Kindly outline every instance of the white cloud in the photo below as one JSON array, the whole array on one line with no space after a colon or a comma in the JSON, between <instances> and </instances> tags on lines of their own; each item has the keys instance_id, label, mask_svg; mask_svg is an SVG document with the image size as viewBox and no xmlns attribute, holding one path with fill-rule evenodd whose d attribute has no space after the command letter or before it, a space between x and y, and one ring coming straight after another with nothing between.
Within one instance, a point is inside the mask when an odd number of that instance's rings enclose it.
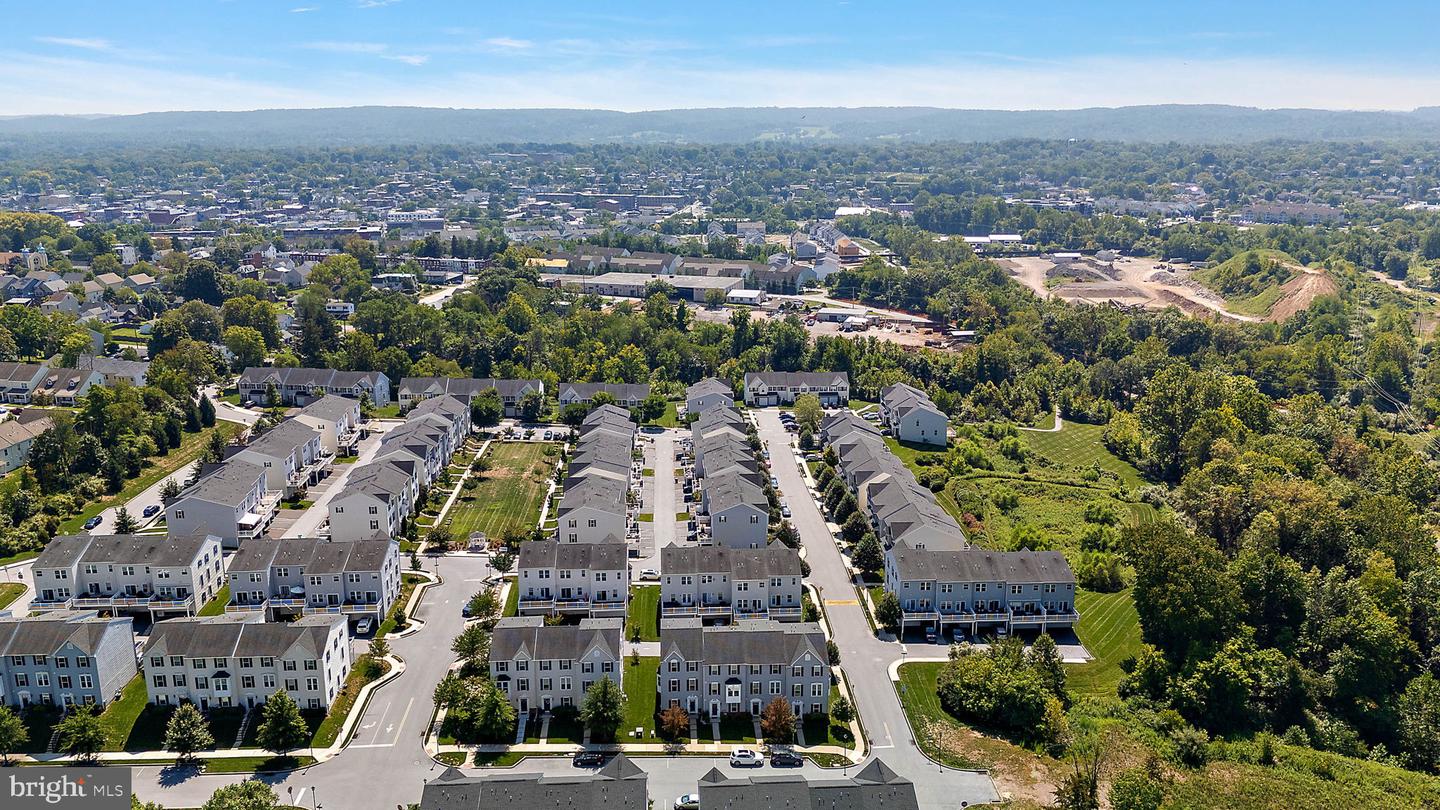
<instances>
[{"instance_id":1,"label":"white cloud","mask_svg":"<svg viewBox=\"0 0 1440 810\"><path fill-rule=\"evenodd\" d=\"M300 14L312 12L318 10L318 7L308 6L303 7L296 7L289 10L291 14Z\"/></svg>"},{"instance_id":2,"label":"white cloud","mask_svg":"<svg viewBox=\"0 0 1440 810\"><path fill-rule=\"evenodd\" d=\"M430 60L427 55L407 54L393 54L389 55L383 55L382 58L418 67L423 65Z\"/></svg>"},{"instance_id":3,"label":"white cloud","mask_svg":"<svg viewBox=\"0 0 1440 810\"><path fill-rule=\"evenodd\" d=\"M534 45L533 41L506 37L495 37L484 40L484 44L495 48L513 50L524 50L532 48Z\"/></svg>"},{"instance_id":4,"label":"white cloud","mask_svg":"<svg viewBox=\"0 0 1440 810\"><path fill-rule=\"evenodd\" d=\"M401 2L401 0L357 0L356 6L363 9L369 9L386 7Z\"/></svg>"},{"instance_id":5,"label":"white cloud","mask_svg":"<svg viewBox=\"0 0 1440 810\"><path fill-rule=\"evenodd\" d=\"M83 38L41 36L33 38L38 42L88 50L103 51L113 51L113 45L107 40L100 38Z\"/></svg>"}]
</instances>

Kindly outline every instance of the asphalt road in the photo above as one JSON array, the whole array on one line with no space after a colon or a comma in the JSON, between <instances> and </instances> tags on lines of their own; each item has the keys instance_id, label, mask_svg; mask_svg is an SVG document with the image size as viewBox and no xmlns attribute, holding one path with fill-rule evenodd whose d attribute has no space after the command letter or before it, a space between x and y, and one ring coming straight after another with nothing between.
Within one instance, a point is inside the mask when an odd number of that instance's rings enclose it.
<instances>
[{"instance_id":1,"label":"asphalt road","mask_svg":"<svg viewBox=\"0 0 1440 810\"><path fill-rule=\"evenodd\" d=\"M791 434L784 430L777 409L758 409L750 412L756 416L760 438L771 454L771 468L792 511L792 521L800 535L811 570L810 582L820 590L832 635L841 652L841 664L850 685L873 753L898 773L915 782L921 808L956 808L961 801L971 804L998 801L998 795L988 774L943 768L926 758L915 744L889 674L889 666L906 655L901 644L877 640L869 628L848 571L818 505L808 489L791 446ZM928 656L943 654L943 650L927 649L921 652Z\"/></svg>"}]
</instances>

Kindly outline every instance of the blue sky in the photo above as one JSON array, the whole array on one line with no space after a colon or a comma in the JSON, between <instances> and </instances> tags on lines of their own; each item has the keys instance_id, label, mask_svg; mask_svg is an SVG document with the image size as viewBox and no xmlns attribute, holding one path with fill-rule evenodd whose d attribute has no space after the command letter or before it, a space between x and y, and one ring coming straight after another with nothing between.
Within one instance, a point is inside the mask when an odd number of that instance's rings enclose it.
<instances>
[{"instance_id":1,"label":"blue sky","mask_svg":"<svg viewBox=\"0 0 1440 810\"><path fill-rule=\"evenodd\" d=\"M827 106L916 105L1021 109L1164 103L1227 103L1269 107L1400 109L1440 104L1440 2L1229 2L1130 1L886 2L609 2L453 0L67 0L63 2L0 1L8 51L0 63L0 115L399 104L450 107L585 107L631 110L708 106Z\"/></svg>"}]
</instances>

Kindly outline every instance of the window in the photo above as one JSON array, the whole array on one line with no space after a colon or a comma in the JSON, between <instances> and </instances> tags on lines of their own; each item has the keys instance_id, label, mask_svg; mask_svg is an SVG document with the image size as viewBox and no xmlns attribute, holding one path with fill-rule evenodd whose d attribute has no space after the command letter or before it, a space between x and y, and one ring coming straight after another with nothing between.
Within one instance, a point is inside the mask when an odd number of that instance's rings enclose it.
<instances>
[{"instance_id":1,"label":"window","mask_svg":"<svg viewBox=\"0 0 1440 810\"><path fill-rule=\"evenodd\" d=\"M153 676L152 681L156 688L166 688L166 676L157 674Z\"/></svg>"},{"instance_id":2,"label":"window","mask_svg":"<svg viewBox=\"0 0 1440 810\"><path fill-rule=\"evenodd\" d=\"M241 657L240 660L240 668L253 668L253 659L249 657Z\"/></svg>"},{"instance_id":3,"label":"window","mask_svg":"<svg viewBox=\"0 0 1440 810\"><path fill-rule=\"evenodd\" d=\"M274 657L261 657L260 664L262 668L273 668L274 664Z\"/></svg>"},{"instance_id":4,"label":"window","mask_svg":"<svg viewBox=\"0 0 1440 810\"><path fill-rule=\"evenodd\" d=\"M186 682L186 677L183 673L174 675L172 680L175 686L180 687L184 686ZM86 685L86 683L91 677L87 675L81 675L81 683L82 687Z\"/></svg>"},{"instance_id":5,"label":"window","mask_svg":"<svg viewBox=\"0 0 1440 810\"><path fill-rule=\"evenodd\" d=\"M306 679L306 691L318 691L319 687L319 682L318 678L310 677Z\"/></svg>"},{"instance_id":6,"label":"window","mask_svg":"<svg viewBox=\"0 0 1440 810\"><path fill-rule=\"evenodd\" d=\"M185 515L184 510L176 510L175 515L176 520L185 520Z\"/></svg>"},{"instance_id":7,"label":"window","mask_svg":"<svg viewBox=\"0 0 1440 810\"><path fill-rule=\"evenodd\" d=\"M202 677L197 677L195 680L195 688L201 690L208 689L209 684L208 682L208 678Z\"/></svg>"},{"instance_id":8,"label":"window","mask_svg":"<svg viewBox=\"0 0 1440 810\"><path fill-rule=\"evenodd\" d=\"M298 691L298 683L296 679L285 679L284 684L285 691L291 692Z\"/></svg>"},{"instance_id":9,"label":"window","mask_svg":"<svg viewBox=\"0 0 1440 810\"><path fill-rule=\"evenodd\" d=\"M48 687L50 684L50 677L48 672L40 672L36 674L36 687Z\"/></svg>"},{"instance_id":10,"label":"window","mask_svg":"<svg viewBox=\"0 0 1440 810\"><path fill-rule=\"evenodd\" d=\"M93 676L86 674L82 674L78 676L79 687L82 689L89 689L93 688ZM183 679L183 676L176 676L179 678Z\"/></svg>"},{"instance_id":11,"label":"window","mask_svg":"<svg viewBox=\"0 0 1440 810\"><path fill-rule=\"evenodd\" d=\"M255 685L254 677L249 675L241 675L241 687L247 689L253 689Z\"/></svg>"},{"instance_id":12,"label":"window","mask_svg":"<svg viewBox=\"0 0 1440 810\"><path fill-rule=\"evenodd\" d=\"M275 689L276 679L273 674L266 674L262 676L262 686L267 689Z\"/></svg>"},{"instance_id":13,"label":"window","mask_svg":"<svg viewBox=\"0 0 1440 810\"><path fill-rule=\"evenodd\" d=\"M316 671L318 668L318 663L315 659L311 659L304 662L304 669L307 671Z\"/></svg>"},{"instance_id":14,"label":"window","mask_svg":"<svg viewBox=\"0 0 1440 810\"><path fill-rule=\"evenodd\" d=\"M164 666L164 660L165 660L163 656L153 656L151 660L151 665L156 668L160 668Z\"/></svg>"},{"instance_id":15,"label":"window","mask_svg":"<svg viewBox=\"0 0 1440 810\"><path fill-rule=\"evenodd\" d=\"M55 667L58 669L64 669L69 667L69 658L64 656L57 656L55 660Z\"/></svg>"}]
</instances>

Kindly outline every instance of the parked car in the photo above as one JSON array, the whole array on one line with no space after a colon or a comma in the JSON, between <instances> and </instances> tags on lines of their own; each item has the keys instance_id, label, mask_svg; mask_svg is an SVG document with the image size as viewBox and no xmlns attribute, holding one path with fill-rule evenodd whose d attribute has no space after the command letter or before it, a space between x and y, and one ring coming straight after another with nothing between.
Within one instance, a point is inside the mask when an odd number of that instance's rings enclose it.
<instances>
[{"instance_id":1,"label":"parked car","mask_svg":"<svg viewBox=\"0 0 1440 810\"><path fill-rule=\"evenodd\" d=\"M771 486L778 489L779 488L778 479L777 477L772 475L770 479Z\"/></svg>"},{"instance_id":2,"label":"parked car","mask_svg":"<svg viewBox=\"0 0 1440 810\"><path fill-rule=\"evenodd\" d=\"M649 580L654 581L659 580L660 576L658 570L651 568L644 568L639 573L639 580Z\"/></svg>"},{"instance_id":3,"label":"parked car","mask_svg":"<svg viewBox=\"0 0 1440 810\"><path fill-rule=\"evenodd\" d=\"M698 794L692 793L683 795L677 798L674 803L674 810L699 810L700 802Z\"/></svg>"},{"instance_id":4,"label":"parked car","mask_svg":"<svg viewBox=\"0 0 1440 810\"><path fill-rule=\"evenodd\" d=\"M782 516L786 518L791 517L791 511L788 505L784 505L782 504L781 508Z\"/></svg>"},{"instance_id":5,"label":"parked car","mask_svg":"<svg viewBox=\"0 0 1440 810\"><path fill-rule=\"evenodd\" d=\"M371 631L373 624L373 619L367 616L362 618L357 622L355 630L357 635L363 635L367 634Z\"/></svg>"},{"instance_id":6,"label":"parked car","mask_svg":"<svg viewBox=\"0 0 1440 810\"><path fill-rule=\"evenodd\" d=\"M961 628L958 627L953 629L951 634L952 640L956 643L962 643L966 641L967 637L965 631Z\"/></svg>"},{"instance_id":7,"label":"parked car","mask_svg":"<svg viewBox=\"0 0 1440 810\"><path fill-rule=\"evenodd\" d=\"M161 508L158 504L152 504L144 507L142 514L144 518L148 518L152 517L160 512Z\"/></svg>"},{"instance_id":8,"label":"parked car","mask_svg":"<svg viewBox=\"0 0 1440 810\"><path fill-rule=\"evenodd\" d=\"M472 610L470 602L466 602L462 608L462 617L469 619L472 615Z\"/></svg>"},{"instance_id":9,"label":"parked car","mask_svg":"<svg viewBox=\"0 0 1440 810\"><path fill-rule=\"evenodd\" d=\"M801 767L803 764L803 759L800 755L788 750L781 750L770 753L770 763L772 767Z\"/></svg>"},{"instance_id":10,"label":"parked car","mask_svg":"<svg viewBox=\"0 0 1440 810\"><path fill-rule=\"evenodd\" d=\"M83 527L87 530L92 529L99 526L102 521L102 516L96 515L85 522Z\"/></svg>"},{"instance_id":11,"label":"parked car","mask_svg":"<svg viewBox=\"0 0 1440 810\"><path fill-rule=\"evenodd\" d=\"M755 750L744 748L735 748L730 755L730 765L737 767L762 767L764 763L763 758Z\"/></svg>"},{"instance_id":12,"label":"parked car","mask_svg":"<svg viewBox=\"0 0 1440 810\"><path fill-rule=\"evenodd\" d=\"M582 751L576 753L572 760L573 767L597 767L604 764L605 757L601 752L595 751Z\"/></svg>"},{"instance_id":13,"label":"parked car","mask_svg":"<svg viewBox=\"0 0 1440 810\"><path fill-rule=\"evenodd\" d=\"M933 629L926 629L925 636L926 642L932 644L936 643L937 639L937 635Z\"/></svg>"}]
</instances>

